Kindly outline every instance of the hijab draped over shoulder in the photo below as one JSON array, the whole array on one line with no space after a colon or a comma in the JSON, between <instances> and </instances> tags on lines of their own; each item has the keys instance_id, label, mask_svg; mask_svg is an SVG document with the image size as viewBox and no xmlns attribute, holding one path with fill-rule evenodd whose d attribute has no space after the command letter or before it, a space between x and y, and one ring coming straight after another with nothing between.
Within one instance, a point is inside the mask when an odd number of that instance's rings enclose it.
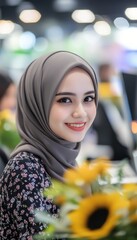
<instances>
[{"instance_id":1,"label":"hijab draped over shoulder","mask_svg":"<svg viewBox=\"0 0 137 240\"><path fill-rule=\"evenodd\" d=\"M62 139L55 135L52 131L49 126L49 115L53 100L59 86L64 77L69 71L75 67L79 67L83 69L89 73L93 82L95 90L96 95L95 100L97 105L97 84L96 77L94 71L90 65L82 58L75 54L67 51L57 51L47 56L43 56L33 61L28 67L22 77L19 83L17 97L17 127L22 140L20 144L16 148L11 155L11 157L15 156L18 152L25 151L30 152L35 154L41 158L45 166L46 171L51 177L56 179L63 180L63 174L66 169L74 167L76 164L76 158L79 152L80 148L80 143L73 143Z\"/></svg>"}]
</instances>

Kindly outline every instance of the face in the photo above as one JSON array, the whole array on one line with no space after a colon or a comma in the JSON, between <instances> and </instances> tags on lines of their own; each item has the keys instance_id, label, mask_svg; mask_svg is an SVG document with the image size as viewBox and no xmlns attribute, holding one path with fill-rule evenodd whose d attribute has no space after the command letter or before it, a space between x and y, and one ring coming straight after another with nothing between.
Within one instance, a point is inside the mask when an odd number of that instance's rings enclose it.
<instances>
[{"instance_id":1,"label":"face","mask_svg":"<svg viewBox=\"0 0 137 240\"><path fill-rule=\"evenodd\" d=\"M0 109L1 111L6 109L15 110L16 104L16 88L15 84L11 84L6 91L4 96L3 97L0 102Z\"/></svg>"},{"instance_id":2,"label":"face","mask_svg":"<svg viewBox=\"0 0 137 240\"><path fill-rule=\"evenodd\" d=\"M51 108L49 119L49 124L52 131L59 137L65 140L72 142L78 142L82 141L87 131L91 125L94 119L96 114L95 93L94 87L91 78L87 72L79 68L75 68L69 72L64 78L61 83L59 87Z\"/></svg>"}]
</instances>

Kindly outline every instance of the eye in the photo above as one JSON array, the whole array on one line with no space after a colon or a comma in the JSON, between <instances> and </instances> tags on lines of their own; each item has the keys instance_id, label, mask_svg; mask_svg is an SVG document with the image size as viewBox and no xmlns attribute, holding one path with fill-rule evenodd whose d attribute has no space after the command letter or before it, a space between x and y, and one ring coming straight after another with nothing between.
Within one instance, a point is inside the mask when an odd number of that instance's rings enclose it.
<instances>
[{"instance_id":1,"label":"eye","mask_svg":"<svg viewBox=\"0 0 137 240\"><path fill-rule=\"evenodd\" d=\"M87 96L84 98L84 102L92 102L95 98L95 96Z\"/></svg>"},{"instance_id":2,"label":"eye","mask_svg":"<svg viewBox=\"0 0 137 240\"><path fill-rule=\"evenodd\" d=\"M60 98L57 102L62 103L71 103L72 102L70 98L66 97L62 97L64 98Z\"/></svg>"}]
</instances>

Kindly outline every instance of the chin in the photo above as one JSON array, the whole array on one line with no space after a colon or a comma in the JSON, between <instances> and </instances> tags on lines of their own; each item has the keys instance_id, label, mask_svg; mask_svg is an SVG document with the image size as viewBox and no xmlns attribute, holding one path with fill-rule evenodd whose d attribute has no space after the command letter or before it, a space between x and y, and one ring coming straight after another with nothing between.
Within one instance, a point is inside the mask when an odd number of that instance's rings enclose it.
<instances>
[{"instance_id":1,"label":"chin","mask_svg":"<svg viewBox=\"0 0 137 240\"><path fill-rule=\"evenodd\" d=\"M83 140L85 136L84 137L78 138L70 138L66 139L67 141L72 142L74 143L83 141Z\"/></svg>"}]
</instances>

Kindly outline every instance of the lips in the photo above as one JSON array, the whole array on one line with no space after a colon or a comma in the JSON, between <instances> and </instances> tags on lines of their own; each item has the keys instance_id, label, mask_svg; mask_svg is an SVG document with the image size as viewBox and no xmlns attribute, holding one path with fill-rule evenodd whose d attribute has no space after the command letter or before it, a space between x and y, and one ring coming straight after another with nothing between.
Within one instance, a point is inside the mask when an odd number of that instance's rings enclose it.
<instances>
[{"instance_id":1,"label":"lips","mask_svg":"<svg viewBox=\"0 0 137 240\"><path fill-rule=\"evenodd\" d=\"M72 130L77 131L83 131L85 127L85 124L87 123L83 122L81 123L66 123L66 126Z\"/></svg>"}]
</instances>

